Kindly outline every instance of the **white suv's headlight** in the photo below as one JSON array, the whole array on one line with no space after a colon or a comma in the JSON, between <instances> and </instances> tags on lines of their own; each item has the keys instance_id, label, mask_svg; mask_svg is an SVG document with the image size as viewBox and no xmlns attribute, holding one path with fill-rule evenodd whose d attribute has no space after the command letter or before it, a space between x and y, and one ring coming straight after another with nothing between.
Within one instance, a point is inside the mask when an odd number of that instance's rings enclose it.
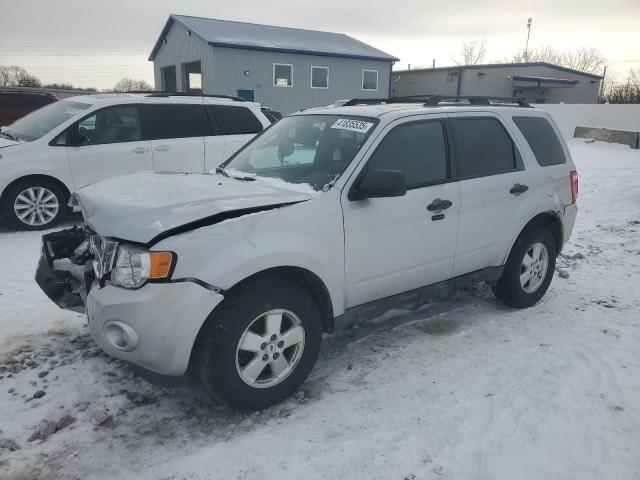
<instances>
[{"instance_id":1,"label":"white suv's headlight","mask_svg":"<svg viewBox=\"0 0 640 480\"><path fill-rule=\"evenodd\" d=\"M131 289L139 288L149 280L165 279L169 277L173 268L174 256L172 252L151 252L136 246L126 245L120 245L118 249L115 264L111 272L111 282L115 285Z\"/></svg>"}]
</instances>

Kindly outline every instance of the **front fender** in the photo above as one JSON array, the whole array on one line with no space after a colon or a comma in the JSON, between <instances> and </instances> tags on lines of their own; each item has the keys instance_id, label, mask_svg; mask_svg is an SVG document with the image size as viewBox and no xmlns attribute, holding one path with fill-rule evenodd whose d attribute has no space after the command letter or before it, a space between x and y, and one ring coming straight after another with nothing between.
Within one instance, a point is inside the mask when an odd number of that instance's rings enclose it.
<instances>
[{"instance_id":1,"label":"front fender","mask_svg":"<svg viewBox=\"0 0 640 480\"><path fill-rule=\"evenodd\" d=\"M312 272L323 282L329 293L335 316L344 312L344 238L341 209L332 208L331 199L327 196L323 201L305 202L275 210L251 214L165 239L153 246L154 250L169 250L177 253L178 258L172 279L195 278L227 291L246 278L269 269L279 267L298 267Z\"/></svg>"}]
</instances>

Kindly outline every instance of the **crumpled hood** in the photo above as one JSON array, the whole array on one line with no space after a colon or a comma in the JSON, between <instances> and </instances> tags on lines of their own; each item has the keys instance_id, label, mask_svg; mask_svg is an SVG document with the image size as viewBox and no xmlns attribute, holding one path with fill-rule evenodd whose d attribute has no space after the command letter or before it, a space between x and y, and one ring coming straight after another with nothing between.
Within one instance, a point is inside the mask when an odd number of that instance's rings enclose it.
<instances>
[{"instance_id":1,"label":"crumpled hood","mask_svg":"<svg viewBox=\"0 0 640 480\"><path fill-rule=\"evenodd\" d=\"M2 148L17 145L22 143L24 142L20 142L9 139L2 137L0 137L0 148Z\"/></svg>"},{"instance_id":2,"label":"crumpled hood","mask_svg":"<svg viewBox=\"0 0 640 480\"><path fill-rule=\"evenodd\" d=\"M264 207L276 206L308 200L314 196L313 192L296 191L297 186L282 182L282 187L270 185L261 181L244 181L213 174L177 174L144 172L114 178L90 185L77 191L75 196L83 212L85 220L99 235L148 244L182 229L187 230L221 221L232 216L232 212L258 211Z\"/></svg>"}]
</instances>

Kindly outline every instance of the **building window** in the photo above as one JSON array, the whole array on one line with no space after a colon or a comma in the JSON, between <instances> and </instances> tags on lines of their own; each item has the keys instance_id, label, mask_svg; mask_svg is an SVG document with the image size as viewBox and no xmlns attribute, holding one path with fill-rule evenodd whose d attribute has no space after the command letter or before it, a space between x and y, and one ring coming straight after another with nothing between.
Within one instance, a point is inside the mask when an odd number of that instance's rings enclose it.
<instances>
[{"instance_id":1,"label":"building window","mask_svg":"<svg viewBox=\"0 0 640 480\"><path fill-rule=\"evenodd\" d=\"M373 91L378 90L378 70L362 70L362 90L369 90Z\"/></svg>"},{"instance_id":2,"label":"building window","mask_svg":"<svg viewBox=\"0 0 640 480\"><path fill-rule=\"evenodd\" d=\"M183 72L183 78L184 86L183 91L187 93L194 93L198 94L202 93L202 86L201 63L199 60L194 62L186 63L182 64Z\"/></svg>"},{"instance_id":3,"label":"building window","mask_svg":"<svg viewBox=\"0 0 640 480\"><path fill-rule=\"evenodd\" d=\"M311 88L328 89L328 84L329 68L327 67L311 66Z\"/></svg>"},{"instance_id":4,"label":"building window","mask_svg":"<svg viewBox=\"0 0 640 480\"><path fill-rule=\"evenodd\" d=\"M279 87L293 87L292 74L293 65L289 64L282 64L274 63L273 68L273 76L274 86Z\"/></svg>"}]
</instances>

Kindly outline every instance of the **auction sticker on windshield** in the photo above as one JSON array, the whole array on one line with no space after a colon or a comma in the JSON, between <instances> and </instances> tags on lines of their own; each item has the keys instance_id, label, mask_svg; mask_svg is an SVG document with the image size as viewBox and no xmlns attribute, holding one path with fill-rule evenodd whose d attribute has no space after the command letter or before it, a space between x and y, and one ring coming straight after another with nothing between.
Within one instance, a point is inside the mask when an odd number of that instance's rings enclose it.
<instances>
[{"instance_id":1,"label":"auction sticker on windshield","mask_svg":"<svg viewBox=\"0 0 640 480\"><path fill-rule=\"evenodd\" d=\"M373 123L364 121L349 119L338 119L331 127L331 128L347 130L358 132L365 133L373 126Z\"/></svg>"}]
</instances>

